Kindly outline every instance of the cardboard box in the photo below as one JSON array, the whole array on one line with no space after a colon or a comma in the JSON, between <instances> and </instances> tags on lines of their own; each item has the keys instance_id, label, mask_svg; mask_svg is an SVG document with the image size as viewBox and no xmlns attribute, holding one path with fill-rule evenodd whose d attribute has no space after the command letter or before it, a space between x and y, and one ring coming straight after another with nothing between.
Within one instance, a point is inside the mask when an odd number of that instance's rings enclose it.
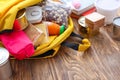
<instances>
[{"instance_id":1,"label":"cardboard box","mask_svg":"<svg viewBox=\"0 0 120 80\"><path fill-rule=\"evenodd\" d=\"M85 23L90 29L94 30L98 29L103 26L104 26L105 18L106 17L96 12L94 12L85 16Z\"/></svg>"},{"instance_id":2,"label":"cardboard box","mask_svg":"<svg viewBox=\"0 0 120 80\"><path fill-rule=\"evenodd\" d=\"M102 15L96 12L94 12L85 16L85 23L88 28L89 28L88 35L89 33L89 37L95 36L95 35L99 34L99 28L103 26L104 26L105 20L105 16Z\"/></svg>"}]
</instances>

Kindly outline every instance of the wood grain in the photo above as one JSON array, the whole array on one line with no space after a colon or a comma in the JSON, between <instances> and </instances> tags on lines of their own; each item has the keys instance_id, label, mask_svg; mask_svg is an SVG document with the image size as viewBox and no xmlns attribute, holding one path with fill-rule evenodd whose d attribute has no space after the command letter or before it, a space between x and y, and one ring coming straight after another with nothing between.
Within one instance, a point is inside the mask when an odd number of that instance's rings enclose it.
<instances>
[{"instance_id":1,"label":"wood grain","mask_svg":"<svg viewBox=\"0 0 120 80\"><path fill-rule=\"evenodd\" d=\"M79 52L69 48L65 47L62 46L56 56L52 58L46 59L42 59L24 60L20 61L11 59L11 63L13 70L13 75L12 80L120 80L120 41L115 41L117 40L112 39L110 35L112 30L112 26L105 26L107 27L102 27L100 30L100 34L94 37L89 38L90 42L91 42L91 46L87 51L83 52ZM77 23L77 20L73 19L75 27L75 32L79 33L79 27Z\"/></svg>"}]
</instances>

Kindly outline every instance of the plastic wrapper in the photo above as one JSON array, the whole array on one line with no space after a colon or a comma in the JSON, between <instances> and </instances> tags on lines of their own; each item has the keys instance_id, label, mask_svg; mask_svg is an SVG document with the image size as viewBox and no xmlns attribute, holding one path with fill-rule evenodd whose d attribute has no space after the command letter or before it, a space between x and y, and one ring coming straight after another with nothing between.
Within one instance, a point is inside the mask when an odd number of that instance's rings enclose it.
<instances>
[{"instance_id":1,"label":"plastic wrapper","mask_svg":"<svg viewBox=\"0 0 120 80\"><path fill-rule=\"evenodd\" d=\"M41 29L39 29L31 24L29 24L28 28L27 28L24 30L27 35L33 43L34 45L35 46L39 46L42 42L45 36L45 35ZM32 34L32 35L31 36L31 34Z\"/></svg>"},{"instance_id":2,"label":"plastic wrapper","mask_svg":"<svg viewBox=\"0 0 120 80\"><path fill-rule=\"evenodd\" d=\"M58 2L49 1L46 3L47 4L43 6L43 20L46 21L50 21L56 23L60 25L63 25L68 26L68 18L71 13L71 9L67 6L65 6L65 5Z\"/></svg>"},{"instance_id":3,"label":"plastic wrapper","mask_svg":"<svg viewBox=\"0 0 120 80\"><path fill-rule=\"evenodd\" d=\"M47 25L43 22L42 23L36 24L34 24L35 27L40 30L43 31L43 32L45 35L44 39L42 40L40 44L43 44L49 42L49 37Z\"/></svg>"}]
</instances>

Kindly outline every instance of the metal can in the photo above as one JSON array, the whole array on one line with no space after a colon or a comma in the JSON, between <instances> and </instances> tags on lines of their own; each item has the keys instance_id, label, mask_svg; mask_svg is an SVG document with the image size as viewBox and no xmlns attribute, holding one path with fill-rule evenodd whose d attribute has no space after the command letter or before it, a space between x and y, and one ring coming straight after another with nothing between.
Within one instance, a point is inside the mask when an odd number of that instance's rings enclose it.
<instances>
[{"instance_id":1,"label":"metal can","mask_svg":"<svg viewBox=\"0 0 120 80\"><path fill-rule=\"evenodd\" d=\"M85 17L83 16L79 18L78 21L78 22L80 26L80 30L79 30L81 34L83 37L88 37L86 38L91 37L92 37L98 34L99 34L99 28L94 30L95 29L93 29L86 25L85 21Z\"/></svg>"},{"instance_id":2,"label":"metal can","mask_svg":"<svg viewBox=\"0 0 120 80\"><path fill-rule=\"evenodd\" d=\"M80 24L79 30L82 36L83 35L85 37L87 37L88 33L88 28L85 23L85 17L83 16L79 18L78 21L79 26Z\"/></svg>"},{"instance_id":3,"label":"metal can","mask_svg":"<svg viewBox=\"0 0 120 80\"><path fill-rule=\"evenodd\" d=\"M28 21L25 15L26 13L26 9L22 9L18 11L16 18L18 21L21 27L21 30L24 30L27 26L28 28Z\"/></svg>"},{"instance_id":4,"label":"metal can","mask_svg":"<svg viewBox=\"0 0 120 80\"><path fill-rule=\"evenodd\" d=\"M11 75L12 75L12 71L9 59L9 52L4 48L0 47L0 80L6 80L10 79Z\"/></svg>"},{"instance_id":5,"label":"metal can","mask_svg":"<svg viewBox=\"0 0 120 80\"><path fill-rule=\"evenodd\" d=\"M113 24L113 38L117 40L120 40L120 17L116 17L115 19L114 17Z\"/></svg>"}]
</instances>

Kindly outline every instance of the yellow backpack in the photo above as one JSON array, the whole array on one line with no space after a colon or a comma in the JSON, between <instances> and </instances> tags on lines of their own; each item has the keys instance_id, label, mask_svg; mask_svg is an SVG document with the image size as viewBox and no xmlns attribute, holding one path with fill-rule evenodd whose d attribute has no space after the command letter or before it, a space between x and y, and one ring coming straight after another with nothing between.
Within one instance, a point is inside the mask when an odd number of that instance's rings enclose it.
<instances>
[{"instance_id":1,"label":"yellow backpack","mask_svg":"<svg viewBox=\"0 0 120 80\"><path fill-rule=\"evenodd\" d=\"M35 50L35 52L33 56L32 57L38 56L41 57L53 57L58 51L61 45L67 46L74 49L78 50L79 51L84 51L89 48L91 44L90 43L88 39L82 38L78 35L77 36L74 32L73 34L73 30L74 28L73 23L71 18L69 18L69 22L67 23L69 23L67 28L61 35L57 36L49 36L50 41L37 47ZM13 28L13 24L16 17L16 15L19 10L35 4L40 2L42 0L0 0L0 32L6 30L11 30ZM76 44L63 42L70 36L73 36L81 38L82 43ZM76 48L75 48L75 44L78 47Z\"/></svg>"}]
</instances>

